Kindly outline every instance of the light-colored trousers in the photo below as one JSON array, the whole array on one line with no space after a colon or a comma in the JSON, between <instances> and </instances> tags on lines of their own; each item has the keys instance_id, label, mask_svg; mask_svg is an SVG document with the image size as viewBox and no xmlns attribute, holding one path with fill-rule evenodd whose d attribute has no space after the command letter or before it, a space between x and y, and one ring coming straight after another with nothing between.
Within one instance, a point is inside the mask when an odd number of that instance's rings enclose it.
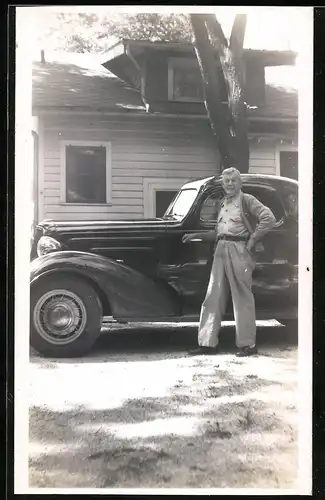
<instances>
[{"instance_id":1,"label":"light-colored trousers","mask_svg":"<svg viewBox=\"0 0 325 500\"><path fill-rule=\"evenodd\" d=\"M246 242L242 241L232 241L220 240L217 245L215 252L206 296L201 309L198 337L198 345L203 346L214 347L218 345L218 338L221 325L221 321L226 309L230 289L232 298L234 314L236 326L236 344L238 348L254 345L256 340L255 303L251 289L252 285L252 275L255 265L255 261L246 248Z\"/></svg>"}]
</instances>

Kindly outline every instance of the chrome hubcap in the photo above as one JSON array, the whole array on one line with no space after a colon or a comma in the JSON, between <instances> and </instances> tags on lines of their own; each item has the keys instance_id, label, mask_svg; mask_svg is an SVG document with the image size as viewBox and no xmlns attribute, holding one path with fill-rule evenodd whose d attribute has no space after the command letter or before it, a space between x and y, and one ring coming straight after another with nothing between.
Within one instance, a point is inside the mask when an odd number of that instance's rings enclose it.
<instances>
[{"instance_id":1,"label":"chrome hubcap","mask_svg":"<svg viewBox=\"0 0 325 500\"><path fill-rule=\"evenodd\" d=\"M76 340L82 333L86 325L87 315L85 307L82 301L77 295L70 291L66 290L51 290L39 298L35 306L33 316L35 326L40 336L45 340L53 344L66 344Z\"/></svg>"}]
</instances>

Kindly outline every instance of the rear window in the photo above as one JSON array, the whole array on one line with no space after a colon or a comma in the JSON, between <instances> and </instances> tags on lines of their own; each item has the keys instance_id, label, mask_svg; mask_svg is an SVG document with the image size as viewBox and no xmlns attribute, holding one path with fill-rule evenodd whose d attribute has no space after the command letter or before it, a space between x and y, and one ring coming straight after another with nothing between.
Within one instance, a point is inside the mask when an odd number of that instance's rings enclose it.
<instances>
[{"instance_id":1,"label":"rear window","mask_svg":"<svg viewBox=\"0 0 325 500\"><path fill-rule=\"evenodd\" d=\"M264 205L270 208L276 219L278 221L284 217L285 213L283 205L276 191L275 191L260 187L242 186L242 192L250 194L256 198Z\"/></svg>"}]
</instances>

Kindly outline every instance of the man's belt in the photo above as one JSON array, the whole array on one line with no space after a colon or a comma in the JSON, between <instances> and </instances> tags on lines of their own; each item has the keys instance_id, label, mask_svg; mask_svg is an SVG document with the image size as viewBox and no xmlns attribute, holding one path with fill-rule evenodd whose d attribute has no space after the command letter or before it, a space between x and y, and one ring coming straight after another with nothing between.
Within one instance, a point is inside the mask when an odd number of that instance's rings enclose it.
<instances>
[{"instance_id":1,"label":"man's belt","mask_svg":"<svg viewBox=\"0 0 325 500\"><path fill-rule=\"evenodd\" d=\"M232 241L247 241L249 238L249 236L241 236L225 234L222 234L217 236L217 241L221 240Z\"/></svg>"}]
</instances>

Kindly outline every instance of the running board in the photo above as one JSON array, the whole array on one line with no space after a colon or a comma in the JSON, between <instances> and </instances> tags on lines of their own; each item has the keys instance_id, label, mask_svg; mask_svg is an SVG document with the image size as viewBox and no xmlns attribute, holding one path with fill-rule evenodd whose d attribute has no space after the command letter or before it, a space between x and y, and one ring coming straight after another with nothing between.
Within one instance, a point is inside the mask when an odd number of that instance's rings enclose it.
<instances>
[{"instance_id":1,"label":"running board","mask_svg":"<svg viewBox=\"0 0 325 500\"><path fill-rule=\"evenodd\" d=\"M197 328L200 322L196 321L181 320L177 321L172 320L166 321L140 321L140 320L123 323L110 318L111 317L107 317L103 319L102 327L108 327L111 325L116 327L121 326L127 327L131 326L135 327L136 326L143 328L153 328L166 326L175 327L188 327ZM280 321L273 319L266 319L264 320L257 320L255 325L259 328L268 327L279 327L283 326ZM235 327L235 321L222 321L222 327Z\"/></svg>"}]
</instances>

